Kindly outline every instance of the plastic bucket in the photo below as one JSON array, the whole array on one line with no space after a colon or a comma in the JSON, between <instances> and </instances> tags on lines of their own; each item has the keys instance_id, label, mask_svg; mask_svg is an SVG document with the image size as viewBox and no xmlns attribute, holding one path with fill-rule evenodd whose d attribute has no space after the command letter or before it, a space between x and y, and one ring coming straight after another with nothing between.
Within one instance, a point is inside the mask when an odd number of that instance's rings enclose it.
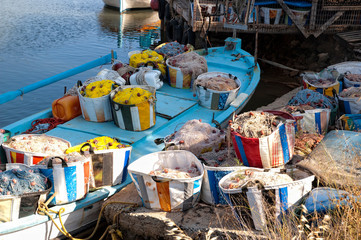
<instances>
[{"instance_id":1,"label":"plastic bucket","mask_svg":"<svg viewBox=\"0 0 361 240\"><path fill-rule=\"evenodd\" d=\"M348 114L361 114L361 101L359 97L357 98L352 98L348 97L348 98L339 97L340 102L339 103L340 109L343 113Z\"/></svg>"},{"instance_id":2,"label":"plastic bucket","mask_svg":"<svg viewBox=\"0 0 361 240\"><path fill-rule=\"evenodd\" d=\"M331 109L313 109L311 110L304 110L304 113L292 113L292 115L297 119L297 131L302 131L300 130L310 133L314 133L325 134L327 133L331 115Z\"/></svg>"},{"instance_id":3,"label":"plastic bucket","mask_svg":"<svg viewBox=\"0 0 361 240\"><path fill-rule=\"evenodd\" d=\"M242 166L222 167L216 167L208 166L204 165L204 172L202 188L201 195L201 200L208 204L228 204L222 192L219 187L219 181L226 175L235 171L242 170L249 170L263 172L269 169L251 168ZM271 169L271 171L279 171L279 169Z\"/></svg>"},{"instance_id":4,"label":"plastic bucket","mask_svg":"<svg viewBox=\"0 0 361 240\"><path fill-rule=\"evenodd\" d=\"M5 151L8 163L21 163L27 165L34 165L38 163L44 159L46 157L50 155L48 154L31 152L23 151L9 147L5 142L2 146ZM21 135L16 135L11 138L15 140L23 138L25 136L38 136L40 135L32 134L23 134ZM45 136L47 137L59 140L60 141L64 142L69 146L67 147L71 147L71 146L70 142L60 138L51 136Z\"/></svg>"},{"instance_id":5,"label":"plastic bucket","mask_svg":"<svg viewBox=\"0 0 361 240\"><path fill-rule=\"evenodd\" d=\"M47 165L38 165L40 172L46 177L51 180L53 186L50 193L50 196L56 192L55 198L49 203L52 205L63 204L75 201L84 198L87 194L89 190L89 186L91 165L90 159L74 162L66 163L64 159L60 158L63 162L60 164L52 164L53 159L59 157L53 157L49 159L49 160Z\"/></svg>"},{"instance_id":6,"label":"plastic bucket","mask_svg":"<svg viewBox=\"0 0 361 240\"><path fill-rule=\"evenodd\" d=\"M120 184L125 182L127 175L128 171L128 167L131 154L132 147L123 147L125 148L118 149L100 150L96 151L90 150L91 154L93 175L94 177L94 186L89 186L92 188L96 188L104 186L111 186ZM89 144L85 143L82 147L86 146Z\"/></svg>"},{"instance_id":7,"label":"plastic bucket","mask_svg":"<svg viewBox=\"0 0 361 240\"><path fill-rule=\"evenodd\" d=\"M80 94L81 83L80 86L78 81L78 94L83 118L87 121L98 122L102 122L111 121L112 119L112 115L110 103L109 98L109 94L98 98L90 98L82 96L81 92Z\"/></svg>"},{"instance_id":8,"label":"plastic bucket","mask_svg":"<svg viewBox=\"0 0 361 240\"><path fill-rule=\"evenodd\" d=\"M232 208L234 214L241 224L248 224L258 230L263 230L267 228L267 223L274 224L287 209L291 207L312 189L312 183L314 179L314 176L302 171L289 169L287 174L295 180L290 183L266 186L260 189L257 186L253 187L247 187L236 189L225 188L225 182L231 178L236 176L240 172L234 172L227 175L220 180L219 187L228 203ZM281 173L270 173L264 174L279 174Z\"/></svg>"},{"instance_id":9,"label":"plastic bucket","mask_svg":"<svg viewBox=\"0 0 361 240\"><path fill-rule=\"evenodd\" d=\"M172 151L165 151L152 153L144 156L138 159L129 165L128 170L144 206L145 207L150 209L166 211L184 211L196 205L200 198L203 175L204 173L203 166L199 160L191 152L182 150L176 150ZM190 167L194 163L201 175L191 178L163 178L150 175L150 172L160 167L176 169L177 167L184 168Z\"/></svg>"},{"instance_id":10,"label":"plastic bucket","mask_svg":"<svg viewBox=\"0 0 361 240\"><path fill-rule=\"evenodd\" d=\"M307 73L303 75L303 89L308 89L316 91L322 94L327 96L334 97L333 91L335 90L337 95L340 92L341 88L340 82L337 80L332 84L328 86L322 87L311 84L308 80L308 78L310 78L313 76L311 74L307 74Z\"/></svg>"},{"instance_id":11,"label":"plastic bucket","mask_svg":"<svg viewBox=\"0 0 361 240\"><path fill-rule=\"evenodd\" d=\"M150 128L154 126L156 122L155 106L156 98L155 92L155 88L151 86L135 85L128 86L121 86L111 92L110 95L111 106L114 122L119 128L131 131L142 131ZM138 104L129 104L131 105L121 104L113 101L114 96L120 91L127 88L141 88L148 91L152 93L151 97L144 101Z\"/></svg>"},{"instance_id":12,"label":"plastic bucket","mask_svg":"<svg viewBox=\"0 0 361 240\"><path fill-rule=\"evenodd\" d=\"M237 84L238 88L228 91L218 91L206 88L202 86L196 85L196 91L199 101L200 105L213 110L220 110L227 109L232 101L235 99L239 91L241 84L240 80L237 77L230 74L219 72L208 72L202 74L197 77L197 79L206 79L217 76L225 77L233 79Z\"/></svg>"},{"instance_id":13,"label":"plastic bucket","mask_svg":"<svg viewBox=\"0 0 361 240\"><path fill-rule=\"evenodd\" d=\"M167 69L168 71L170 86L177 88L188 89L191 87L192 79L192 75L191 73L187 74L183 74L183 73L180 68L172 66L169 63L169 59L167 59L166 62Z\"/></svg>"},{"instance_id":14,"label":"plastic bucket","mask_svg":"<svg viewBox=\"0 0 361 240\"><path fill-rule=\"evenodd\" d=\"M294 152L295 136L295 120L293 116L285 112L279 111L265 111L282 117L286 119L286 122L280 126L271 135L260 138L247 138L234 131L231 132L234 148L238 159L242 161L245 166L263 168L269 168L281 166L288 162L292 157Z\"/></svg>"}]
</instances>

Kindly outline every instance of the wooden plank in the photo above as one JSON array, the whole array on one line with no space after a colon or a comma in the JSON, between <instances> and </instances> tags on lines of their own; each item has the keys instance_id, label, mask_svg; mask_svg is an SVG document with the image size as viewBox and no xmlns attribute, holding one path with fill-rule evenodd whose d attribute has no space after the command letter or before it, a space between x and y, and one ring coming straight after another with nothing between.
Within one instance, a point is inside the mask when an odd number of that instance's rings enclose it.
<instances>
[{"instance_id":1,"label":"wooden plank","mask_svg":"<svg viewBox=\"0 0 361 240\"><path fill-rule=\"evenodd\" d=\"M314 30L315 29L315 25L317 12L317 8L318 0L312 0L311 14L310 17L310 30Z\"/></svg>"},{"instance_id":2,"label":"wooden plank","mask_svg":"<svg viewBox=\"0 0 361 240\"><path fill-rule=\"evenodd\" d=\"M180 98L167 95L159 93L157 93L156 113L163 117L168 119L172 119L196 104L197 104L197 100L195 97L193 101L184 99L180 99Z\"/></svg>"},{"instance_id":3,"label":"wooden plank","mask_svg":"<svg viewBox=\"0 0 361 240\"><path fill-rule=\"evenodd\" d=\"M310 35L306 30L305 28L299 19L296 18L296 17L289 7L285 4L283 0L277 0L277 1L281 6L285 12L286 12L293 22L301 32L304 36L306 38Z\"/></svg>"},{"instance_id":4,"label":"wooden plank","mask_svg":"<svg viewBox=\"0 0 361 240\"><path fill-rule=\"evenodd\" d=\"M317 38L320 35L334 22L340 17L344 14L344 11L339 11L337 12L325 23L321 26L319 30L312 34Z\"/></svg>"}]
</instances>

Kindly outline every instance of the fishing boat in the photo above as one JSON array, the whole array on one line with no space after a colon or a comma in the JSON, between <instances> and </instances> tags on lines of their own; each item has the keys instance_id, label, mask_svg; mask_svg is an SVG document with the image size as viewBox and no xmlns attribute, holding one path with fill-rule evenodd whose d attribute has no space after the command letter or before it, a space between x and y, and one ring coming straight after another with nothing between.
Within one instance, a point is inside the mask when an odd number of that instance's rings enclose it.
<instances>
[{"instance_id":1,"label":"fishing boat","mask_svg":"<svg viewBox=\"0 0 361 240\"><path fill-rule=\"evenodd\" d=\"M111 7L116 8L118 8L120 12L121 12L132 9L146 8L150 8L150 0L103 0L104 4Z\"/></svg>"},{"instance_id":2,"label":"fishing boat","mask_svg":"<svg viewBox=\"0 0 361 240\"><path fill-rule=\"evenodd\" d=\"M239 93L227 109L223 110L212 110L200 105L190 89L174 88L165 83L156 93L156 124L147 130L137 132L124 130L117 127L113 121L99 123L86 121L81 115L65 123L60 125L45 134L65 139L74 146L93 138L101 136L117 137L123 142L131 144L132 150L130 161L131 162L149 153L161 151L164 146L155 144L155 140L169 135L182 124L193 119L199 119L214 126L226 126L234 113L240 112L252 96L260 80L260 69L252 55L241 49L241 39L233 38L227 38L224 46L198 50L197 52L206 58L209 71L229 73L237 77L241 83ZM61 217L66 229L71 233L95 223L98 218L103 201L108 198L130 183L131 179L128 174L126 181L119 185L103 187L87 194L86 198L75 202L53 207L52 210L57 211L61 208L65 210ZM63 234L54 225L51 219L42 215L34 214L17 220L0 224L0 239L21 239L25 236L30 239L51 239ZM103 57L65 72L17 90L0 95L0 104L4 103L29 92L64 78L110 62L117 57L115 53L113 55L109 54ZM52 112L51 108L25 118L2 128L9 131L12 136L20 134L30 128L33 120L52 117ZM60 225L59 217L54 215L54 222Z\"/></svg>"}]
</instances>

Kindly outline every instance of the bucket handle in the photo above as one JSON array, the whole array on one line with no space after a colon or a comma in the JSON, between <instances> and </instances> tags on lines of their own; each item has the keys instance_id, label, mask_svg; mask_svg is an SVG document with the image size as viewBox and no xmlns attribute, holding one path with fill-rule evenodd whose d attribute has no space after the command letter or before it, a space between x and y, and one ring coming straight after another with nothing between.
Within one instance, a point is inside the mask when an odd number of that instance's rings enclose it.
<instances>
[{"instance_id":1,"label":"bucket handle","mask_svg":"<svg viewBox=\"0 0 361 240\"><path fill-rule=\"evenodd\" d=\"M93 146L89 143L85 143L81 146L80 151L80 152L83 156L85 154L83 150L83 149L85 146L89 146L89 152L90 154L94 154L94 150Z\"/></svg>"},{"instance_id":2,"label":"bucket handle","mask_svg":"<svg viewBox=\"0 0 361 240\"><path fill-rule=\"evenodd\" d=\"M65 161L62 157L58 156L53 156L55 157L52 157L49 159L47 167L49 168L53 168L53 160L57 158L61 160L62 162L62 166L63 168L68 167L67 163Z\"/></svg>"},{"instance_id":3,"label":"bucket handle","mask_svg":"<svg viewBox=\"0 0 361 240\"><path fill-rule=\"evenodd\" d=\"M168 178L153 176L150 177L154 180L153 181L160 183L169 182L173 180L169 178Z\"/></svg>"}]
</instances>

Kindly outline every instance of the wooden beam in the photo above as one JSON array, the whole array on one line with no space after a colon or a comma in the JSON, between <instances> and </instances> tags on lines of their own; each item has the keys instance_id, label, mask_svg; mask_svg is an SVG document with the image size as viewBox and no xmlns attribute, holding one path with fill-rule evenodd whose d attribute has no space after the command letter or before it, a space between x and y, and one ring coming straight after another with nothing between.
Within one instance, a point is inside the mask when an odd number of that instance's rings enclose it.
<instances>
[{"instance_id":1,"label":"wooden beam","mask_svg":"<svg viewBox=\"0 0 361 240\"><path fill-rule=\"evenodd\" d=\"M317 38L320 35L334 22L340 17L344 14L345 11L339 11L337 12L326 22L321 26L319 30L312 34Z\"/></svg>"},{"instance_id":2,"label":"wooden beam","mask_svg":"<svg viewBox=\"0 0 361 240\"><path fill-rule=\"evenodd\" d=\"M308 33L302 23L298 20L289 7L285 4L283 0L277 0L277 1L281 6L283 9L291 19L293 22L301 32L304 36L306 38L308 38L310 34Z\"/></svg>"}]
</instances>

